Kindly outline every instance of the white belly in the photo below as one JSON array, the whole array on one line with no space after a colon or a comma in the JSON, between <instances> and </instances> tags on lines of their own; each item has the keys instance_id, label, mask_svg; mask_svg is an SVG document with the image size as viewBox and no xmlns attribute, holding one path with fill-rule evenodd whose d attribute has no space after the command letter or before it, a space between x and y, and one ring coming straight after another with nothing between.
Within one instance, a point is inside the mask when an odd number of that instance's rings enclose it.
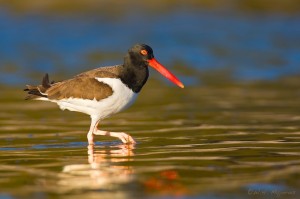
<instances>
[{"instance_id":1,"label":"white belly","mask_svg":"<svg viewBox=\"0 0 300 199\"><path fill-rule=\"evenodd\" d=\"M110 78L95 78L100 82L107 84L112 88L113 94L107 98L97 101L96 99L92 100L89 100L77 98L70 98L61 100L53 101L59 105L62 110L67 109L67 110L81 112L90 115L99 119L103 119L111 115L127 108L136 100L137 94L135 93L124 84L122 82L120 79Z\"/></svg>"}]
</instances>

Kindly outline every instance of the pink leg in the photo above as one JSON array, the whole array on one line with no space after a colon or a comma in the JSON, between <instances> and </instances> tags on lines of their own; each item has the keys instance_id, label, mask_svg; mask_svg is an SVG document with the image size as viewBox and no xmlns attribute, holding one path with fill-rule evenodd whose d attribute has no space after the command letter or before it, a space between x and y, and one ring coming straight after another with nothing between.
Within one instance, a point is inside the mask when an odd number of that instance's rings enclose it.
<instances>
[{"instance_id":1,"label":"pink leg","mask_svg":"<svg viewBox=\"0 0 300 199\"><path fill-rule=\"evenodd\" d=\"M115 137L119 138L123 143L130 144L134 144L136 143L133 138L129 135L123 132L112 132L99 130L98 131L97 126L100 120L96 117L91 117L92 120L91 123L90 129L87 135L87 137L89 145L94 145L94 135L101 135Z\"/></svg>"},{"instance_id":2,"label":"pink leg","mask_svg":"<svg viewBox=\"0 0 300 199\"><path fill-rule=\"evenodd\" d=\"M97 129L97 127L99 120L97 118L93 117L91 117L91 122L90 129L87 135L87 137L89 145L94 145L94 131L98 130Z\"/></svg>"},{"instance_id":3,"label":"pink leg","mask_svg":"<svg viewBox=\"0 0 300 199\"><path fill-rule=\"evenodd\" d=\"M89 145L94 145L94 136L92 131L90 134L90 131L87 135L87 137Z\"/></svg>"}]
</instances>

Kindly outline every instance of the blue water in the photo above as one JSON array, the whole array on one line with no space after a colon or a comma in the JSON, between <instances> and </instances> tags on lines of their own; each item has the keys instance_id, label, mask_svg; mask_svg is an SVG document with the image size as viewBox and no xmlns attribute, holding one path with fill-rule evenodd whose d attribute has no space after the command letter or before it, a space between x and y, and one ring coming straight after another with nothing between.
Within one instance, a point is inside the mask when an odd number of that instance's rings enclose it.
<instances>
[{"instance_id":1,"label":"blue water","mask_svg":"<svg viewBox=\"0 0 300 199\"><path fill-rule=\"evenodd\" d=\"M274 79L283 76L294 74L300 74L300 16L268 15L239 15L213 12L193 11L181 9L164 14L153 15L138 13L131 13L115 19L110 19L106 16L53 16L31 15L15 15L4 10L0 11L0 84L22 85L29 82L36 81L36 77L48 72L52 75L57 73L72 76L79 72L100 66L122 63L124 55L129 47L136 43L146 43L153 47L156 58L173 70L190 84L198 84L200 81L192 80L193 76L204 74L208 71L230 71L230 76L237 80ZM101 59L91 60L88 56L94 53L104 54ZM197 72L188 75L183 72L191 70ZM176 69L172 68L176 64Z\"/></svg>"}]
</instances>

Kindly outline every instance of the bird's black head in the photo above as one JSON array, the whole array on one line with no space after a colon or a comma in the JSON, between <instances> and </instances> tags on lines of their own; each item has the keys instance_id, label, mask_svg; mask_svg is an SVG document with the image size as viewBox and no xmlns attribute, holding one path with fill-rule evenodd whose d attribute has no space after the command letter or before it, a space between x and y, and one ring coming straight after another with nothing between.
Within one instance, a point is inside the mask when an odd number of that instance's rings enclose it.
<instances>
[{"instance_id":1,"label":"bird's black head","mask_svg":"<svg viewBox=\"0 0 300 199\"><path fill-rule=\"evenodd\" d=\"M154 58L153 51L151 47L145 44L137 44L132 47L132 48L128 50L128 53L132 63L137 66L148 66L148 60L152 60L150 59Z\"/></svg>"},{"instance_id":2,"label":"bird's black head","mask_svg":"<svg viewBox=\"0 0 300 199\"><path fill-rule=\"evenodd\" d=\"M146 81L148 77L148 66L150 66L155 69L168 79L180 87L183 88L184 86L176 76L175 76L161 64L154 58L153 51L151 47L145 44L137 44L132 47L132 48L128 50L128 54L125 58L124 65L127 71L126 73L128 77L130 76L132 82L134 83L138 83L139 85L143 85ZM136 79L142 79L141 83ZM130 74L135 74L133 75L128 75ZM135 78L138 77L140 78Z\"/></svg>"}]
</instances>

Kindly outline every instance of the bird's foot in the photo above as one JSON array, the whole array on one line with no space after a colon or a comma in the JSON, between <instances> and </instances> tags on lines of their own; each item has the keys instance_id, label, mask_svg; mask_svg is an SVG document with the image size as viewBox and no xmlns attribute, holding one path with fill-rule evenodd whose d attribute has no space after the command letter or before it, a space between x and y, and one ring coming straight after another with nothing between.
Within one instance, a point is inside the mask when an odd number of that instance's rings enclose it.
<instances>
[{"instance_id":1,"label":"bird's foot","mask_svg":"<svg viewBox=\"0 0 300 199\"><path fill-rule=\"evenodd\" d=\"M113 132L98 130L93 132L96 135L103 135L107 136L116 137L120 139L124 144L136 144L135 140L129 135L123 132Z\"/></svg>"},{"instance_id":2,"label":"bird's foot","mask_svg":"<svg viewBox=\"0 0 300 199\"><path fill-rule=\"evenodd\" d=\"M135 140L129 135L123 132L110 132L110 136L116 137L120 139L124 144L136 144Z\"/></svg>"}]
</instances>

